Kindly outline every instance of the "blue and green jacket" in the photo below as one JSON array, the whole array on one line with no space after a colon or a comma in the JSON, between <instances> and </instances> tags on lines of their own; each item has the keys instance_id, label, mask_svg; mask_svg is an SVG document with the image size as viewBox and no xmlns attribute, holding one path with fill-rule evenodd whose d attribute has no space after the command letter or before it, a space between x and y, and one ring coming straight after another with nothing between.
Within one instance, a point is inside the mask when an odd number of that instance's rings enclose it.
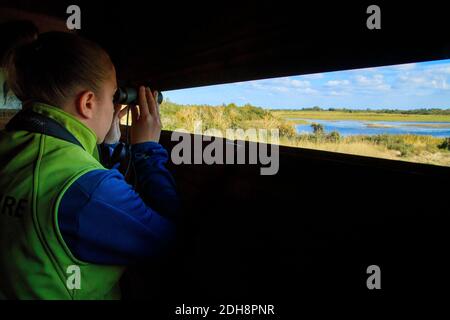
<instances>
[{"instance_id":1,"label":"blue and green jacket","mask_svg":"<svg viewBox=\"0 0 450 320\"><path fill-rule=\"evenodd\" d=\"M155 253L161 251L159 247L173 237L175 224L179 214L179 201L174 181L172 176L165 166L168 159L167 151L158 143L150 142L137 144L132 146L133 158L141 194L137 193L124 179L123 175L115 168L108 171L102 170L94 170L85 174L72 184L63 197L59 208L59 224L62 235L73 253L82 260L103 264L130 264L150 257ZM115 145L108 145L112 152Z\"/></svg>"},{"instance_id":2,"label":"blue and green jacket","mask_svg":"<svg viewBox=\"0 0 450 320\"><path fill-rule=\"evenodd\" d=\"M137 173L137 182L140 194L129 184L125 180L123 175L118 170L118 164L110 170L93 170L78 178L65 193L61 201L58 217L59 226L63 237L73 254L81 260L99 264L114 264L127 265L148 259L162 251L164 246L174 239L175 225L180 213L180 203L173 177L165 166L168 160L168 154L161 144L154 142L147 142L132 145L133 162ZM112 153L117 144L106 145Z\"/></svg>"}]
</instances>

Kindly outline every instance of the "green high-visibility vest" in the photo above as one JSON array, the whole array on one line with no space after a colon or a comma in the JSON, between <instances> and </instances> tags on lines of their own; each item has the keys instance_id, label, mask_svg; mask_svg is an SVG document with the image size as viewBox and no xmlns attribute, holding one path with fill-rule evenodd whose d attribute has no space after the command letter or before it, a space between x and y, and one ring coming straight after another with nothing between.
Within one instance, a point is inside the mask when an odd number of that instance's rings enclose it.
<instances>
[{"instance_id":1,"label":"green high-visibility vest","mask_svg":"<svg viewBox=\"0 0 450 320\"><path fill-rule=\"evenodd\" d=\"M92 170L105 169L99 162L97 147L96 134L89 128L73 116L56 107L40 103L35 103L29 106L34 111L55 119L77 138L84 148L63 140L51 136L23 131L0 131L0 298L7 299L116 299L120 298L119 280L124 270L123 266L98 265L81 261L74 257L61 235L58 223L58 208L65 191L82 175Z\"/></svg>"}]
</instances>

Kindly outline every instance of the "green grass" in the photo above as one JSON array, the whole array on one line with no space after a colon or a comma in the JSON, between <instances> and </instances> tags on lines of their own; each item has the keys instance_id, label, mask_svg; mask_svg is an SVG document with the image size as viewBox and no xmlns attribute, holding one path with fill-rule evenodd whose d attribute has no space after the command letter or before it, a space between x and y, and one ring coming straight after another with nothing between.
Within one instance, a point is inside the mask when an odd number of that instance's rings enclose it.
<instances>
[{"instance_id":1,"label":"green grass","mask_svg":"<svg viewBox=\"0 0 450 320\"><path fill-rule=\"evenodd\" d=\"M287 119L298 124L304 124L305 120L294 120L295 118L308 119L333 120L350 120L373 121L413 121L436 122L450 122L450 115L438 114L429 115L415 114L400 114L369 112L354 112L356 113L337 111L304 111L300 110L296 111L276 111L272 110L271 112L275 115L283 119Z\"/></svg>"},{"instance_id":2,"label":"green grass","mask_svg":"<svg viewBox=\"0 0 450 320\"><path fill-rule=\"evenodd\" d=\"M241 107L231 104L225 106L191 105L186 106L165 102L160 106L161 117L164 129L169 130L185 129L192 132L196 122L201 121L202 126L201 131L212 129L216 129L224 131L227 129L248 129L252 128L259 129L279 129L282 136L289 137L293 137L297 135L294 123L278 117L268 110L249 105Z\"/></svg>"}]
</instances>

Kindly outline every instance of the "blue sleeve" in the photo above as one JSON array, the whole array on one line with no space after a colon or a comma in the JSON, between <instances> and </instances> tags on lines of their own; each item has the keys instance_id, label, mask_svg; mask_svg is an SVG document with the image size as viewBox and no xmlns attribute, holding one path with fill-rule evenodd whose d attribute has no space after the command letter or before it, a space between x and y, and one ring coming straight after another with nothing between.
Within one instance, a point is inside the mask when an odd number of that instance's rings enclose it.
<instances>
[{"instance_id":1,"label":"blue sleeve","mask_svg":"<svg viewBox=\"0 0 450 320\"><path fill-rule=\"evenodd\" d=\"M143 199L147 204L152 206L156 211L161 212L166 216L176 220L179 215L177 214L180 210L180 203L174 179L169 171L165 166L168 160L168 153L159 143L153 142L147 142L132 145L133 165L134 165L137 179L137 190L141 195Z\"/></svg>"},{"instance_id":2,"label":"blue sleeve","mask_svg":"<svg viewBox=\"0 0 450 320\"><path fill-rule=\"evenodd\" d=\"M110 144L106 143L103 142L102 145L104 145L107 149L109 152L109 157L111 157L113 153L115 148L116 148L119 143ZM113 164L112 168L119 169L120 164L118 161L117 163ZM106 164L102 162L103 165L107 165Z\"/></svg>"},{"instance_id":3,"label":"blue sleeve","mask_svg":"<svg viewBox=\"0 0 450 320\"><path fill-rule=\"evenodd\" d=\"M164 254L171 246L175 237L176 219L180 209L179 202L173 179L168 170L163 165L167 160L167 152L158 144L151 144L145 143L137 147L136 170L139 176L138 183L138 188L142 190L142 194L132 188L124 179L123 175L117 169L105 170L94 170L82 176L73 183L63 196L58 212L58 223L63 238L74 256L83 261L102 264L131 264L158 255ZM170 200L173 203L163 203Z\"/></svg>"},{"instance_id":4,"label":"blue sleeve","mask_svg":"<svg viewBox=\"0 0 450 320\"><path fill-rule=\"evenodd\" d=\"M105 143L103 141L103 145L107 146L110 150L110 154L111 156L114 149L118 144L118 143L111 144Z\"/></svg>"}]
</instances>

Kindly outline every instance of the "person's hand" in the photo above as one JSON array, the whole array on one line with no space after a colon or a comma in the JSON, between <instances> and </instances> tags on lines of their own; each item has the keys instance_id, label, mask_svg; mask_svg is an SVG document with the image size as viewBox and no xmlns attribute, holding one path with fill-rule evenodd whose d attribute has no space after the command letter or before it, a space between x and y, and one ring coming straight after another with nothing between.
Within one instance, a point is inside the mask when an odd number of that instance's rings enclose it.
<instances>
[{"instance_id":1,"label":"person's hand","mask_svg":"<svg viewBox=\"0 0 450 320\"><path fill-rule=\"evenodd\" d=\"M121 135L120 126L120 120L127 112L128 106L122 109L121 110L122 105L119 104L114 106L115 111L114 112L113 120L111 126L111 127L106 136L105 135L104 143L109 144L114 144L119 142L120 140Z\"/></svg>"},{"instance_id":2,"label":"person's hand","mask_svg":"<svg viewBox=\"0 0 450 320\"><path fill-rule=\"evenodd\" d=\"M139 89L139 96L138 100L139 106L139 114L137 106L133 106L131 110L132 112L132 126L130 131L131 137L130 144L134 144L151 141L159 142L161 130L162 128L159 111L159 105L157 102L157 98L158 92L154 90L153 95L149 88L144 88L142 85Z\"/></svg>"}]
</instances>

